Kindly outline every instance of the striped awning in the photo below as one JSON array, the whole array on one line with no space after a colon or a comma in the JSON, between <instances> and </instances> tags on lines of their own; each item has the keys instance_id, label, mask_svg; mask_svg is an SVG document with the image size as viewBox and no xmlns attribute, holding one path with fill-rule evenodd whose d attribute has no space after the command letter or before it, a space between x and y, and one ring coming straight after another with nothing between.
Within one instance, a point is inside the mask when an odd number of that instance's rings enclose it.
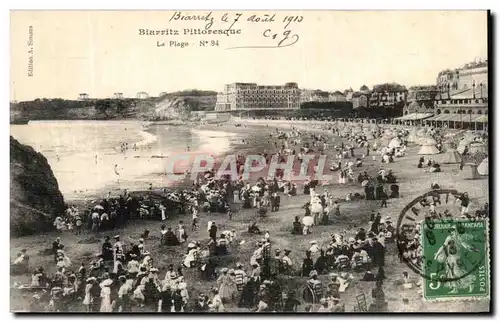
<instances>
[{"instance_id":1,"label":"striped awning","mask_svg":"<svg viewBox=\"0 0 500 322\"><path fill-rule=\"evenodd\" d=\"M459 115L461 114L440 114L427 119L425 120L428 121L433 121L454 122L469 122L488 123L488 115L479 115L475 114L473 115L465 114Z\"/></svg>"},{"instance_id":2,"label":"striped awning","mask_svg":"<svg viewBox=\"0 0 500 322\"><path fill-rule=\"evenodd\" d=\"M433 114L431 113L410 113L412 114L408 114L394 119L404 121L411 120L420 120L428 118L433 116Z\"/></svg>"}]
</instances>

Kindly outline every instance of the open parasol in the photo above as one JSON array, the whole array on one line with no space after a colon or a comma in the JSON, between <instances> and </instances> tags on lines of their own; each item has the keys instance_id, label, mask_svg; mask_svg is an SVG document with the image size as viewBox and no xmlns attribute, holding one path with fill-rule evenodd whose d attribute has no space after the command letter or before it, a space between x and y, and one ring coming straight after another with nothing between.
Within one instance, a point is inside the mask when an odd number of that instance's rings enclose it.
<instances>
[{"instance_id":1,"label":"open parasol","mask_svg":"<svg viewBox=\"0 0 500 322\"><path fill-rule=\"evenodd\" d=\"M323 210L323 208L320 203L312 203L311 206L311 212L314 213L321 213Z\"/></svg>"},{"instance_id":2,"label":"open parasol","mask_svg":"<svg viewBox=\"0 0 500 322\"><path fill-rule=\"evenodd\" d=\"M313 217L309 216L305 216L302 220L302 223L306 226L312 226L314 224L314 220Z\"/></svg>"}]
</instances>

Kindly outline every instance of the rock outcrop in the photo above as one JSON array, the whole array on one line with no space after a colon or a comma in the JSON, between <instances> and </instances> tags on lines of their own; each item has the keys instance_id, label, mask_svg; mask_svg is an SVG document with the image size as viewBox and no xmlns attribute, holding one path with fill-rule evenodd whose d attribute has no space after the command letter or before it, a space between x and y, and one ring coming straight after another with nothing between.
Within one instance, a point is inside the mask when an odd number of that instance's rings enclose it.
<instances>
[{"instance_id":1,"label":"rock outcrop","mask_svg":"<svg viewBox=\"0 0 500 322\"><path fill-rule=\"evenodd\" d=\"M10 139L10 216L11 236L16 236L32 234L38 232L43 232L53 229L53 221L56 216L63 214L65 205L63 197L59 189L57 181L46 158L42 154L37 152L31 147L20 143L11 136Z\"/></svg>"},{"instance_id":2,"label":"rock outcrop","mask_svg":"<svg viewBox=\"0 0 500 322\"><path fill-rule=\"evenodd\" d=\"M191 109L189 105L183 97L174 97L172 98L167 98L163 100L156 105L155 112L155 118L161 120L170 120L174 119L181 120L186 120L190 118Z\"/></svg>"}]
</instances>

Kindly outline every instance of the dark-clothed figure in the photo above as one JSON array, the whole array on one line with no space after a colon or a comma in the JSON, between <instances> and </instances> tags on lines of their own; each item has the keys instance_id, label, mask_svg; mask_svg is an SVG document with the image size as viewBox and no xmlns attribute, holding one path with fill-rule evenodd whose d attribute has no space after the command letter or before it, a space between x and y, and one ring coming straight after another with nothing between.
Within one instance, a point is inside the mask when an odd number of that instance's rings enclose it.
<instances>
[{"instance_id":1,"label":"dark-clothed figure","mask_svg":"<svg viewBox=\"0 0 500 322\"><path fill-rule=\"evenodd\" d=\"M384 266L385 262L385 249L383 245L379 242L377 238L373 238L372 248L373 258L373 262L374 266Z\"/></svg>"},{"instance_id":2,"label":"dark-clothed figure","mask_svg":"<svg viewBox=\"0 0 500 322\"><path fill-rule=\"evenodd\" d=\"M283 312L296 312L298 306L300 305L300 301L296 299L294 291L289 291L284 302Z\"/></svg>"},{"instance_id":3,"label":"dark-clothed figure","mask_svg":"<svg viewBox=\"0 0 500 322\"><path fill-rule=\"evenodd\" d=\"M215 242L216 242L217 238L217 227L213 222L210 228L209 235L211 239Z\"/></svg>"},{"instance_id":4,"label":"dark-clothed figure","mask_svg":"<svg viewBox=\"0 0 500 322\"><path fill-rule=\"evenodd\" d=\"M326 272L327 270L327 258L326 258L324 250L323 249L320 251L320 255L317 259L314 265L314 270L316 270L320 275Z\"/></svg>"},{"instance_id":5,"label":"dark-clothed figure","mask_svg":"<svg viewBox=\"0 0 500 322\"><path fill-rule=\"evenodd\" d=\"M170 227L167 230L167 231L164 236L165 244L165 245L170 246L176 246L180 245L180 244L179 240L174 232L173 233Z\"/></svg>"},{"instance_id":6,"label":"dark-clothed figure","mask_svg":"<svg viewBox=\"0 0 500 322\"><path fill-rule=\"evenodd\" d=\"M102 246L102 252L103 260L106 261L113 261L114 257L113 247L111 243L110 244L110 239L107 235L105 238L105 241Z\"/></svg>"},{"instance_id":7,"label":"dark-clothed figure","mask_svg":"<svg viewBox=\"0 0 500 322\"><path fill-rule=\"evenodd\" d=\"M292 234L299 235L301 235L303 233L302 230L302 224L298 216L297 217L296 215L295 220L293 223L293 229Z\"/></svg>"},{"instance_id":8,"label":"dark-clothed figure","mask_svg":"<svg viewBox=\"0 0 500 322\"><path fill-rule=\"evenodd\" d=\"M258 284L254 279L255 278L249 278L246 284L243 288L238 306L238 307L251 308L256 304L256 296Z\"/></svg>"},{"instance_id":9,"label":"dark-clothed figure","mask_svg":"<svg viewBox=\"0 0 500 322\"><path fill-rule=\"evenodd\" d=\"M313 261L311 258L311 253L310 251L306 251L306 258L304 258L302 266L302 276L306 276L308 277L310 273L313 269L314 263L313 265Z\"/></svg>"}]
</instances>

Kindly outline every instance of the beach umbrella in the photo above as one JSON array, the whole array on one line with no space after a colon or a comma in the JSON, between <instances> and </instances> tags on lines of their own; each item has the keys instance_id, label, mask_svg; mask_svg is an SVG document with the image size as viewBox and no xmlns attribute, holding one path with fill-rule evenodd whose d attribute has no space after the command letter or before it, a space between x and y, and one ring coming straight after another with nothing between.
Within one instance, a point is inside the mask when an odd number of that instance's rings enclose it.
<instances>
[{"instance_id":1,"label":"beach umbrella","mask_svg":"<svg viewBox=\"0 0 500 322\"><path fill-rule=\"evenodd\" d=\"M361 186L364 187L369 183L369 180L365 180L361 182Z\"/></svg>"},{"instance_id":2,"label":"beach umbrella","mask_svg":"<svg viewBox=\"0 0 500 322\"><path fill-rule=\"evenodd\" d=\"M489 168L488 157L486 157L479 165L477 169L478 173L481 175L488 176L489 174Z\"/></svg>"},{"instance_id":3,"label":"beach umbrella","mask_svg":"<svg viewBox=\"0 0 500 322\"><path fill-rule=\"evenodd\" d=\"M314 220L313 217L309 216L305 216L302 220L302 223L306 226L312 226L314 224Z\"/></svg>"},{"instance_id":4,"label":"beach umbrella","mask_svg":"<svg viewBox=\"0 0 500 322\"><path fill-rule=\"evenodd\" d=\"M312 203L311 206L311 212L314 213L321 213L323 210L323 208L320 203Z\"/></svg>"}]
</instances>

